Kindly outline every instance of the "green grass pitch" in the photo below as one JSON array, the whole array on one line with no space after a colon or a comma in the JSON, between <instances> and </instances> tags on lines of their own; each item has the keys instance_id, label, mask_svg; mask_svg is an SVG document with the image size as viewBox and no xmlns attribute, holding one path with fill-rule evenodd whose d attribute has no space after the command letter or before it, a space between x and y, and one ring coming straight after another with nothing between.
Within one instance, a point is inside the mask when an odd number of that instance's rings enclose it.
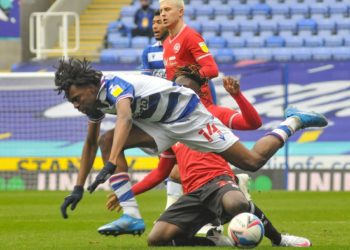
<instances>
[{"instance_id":1,"label":"green grass pitch","mask_svg":"<svg viewBox=\"0 0 350 250\"><path fill-rule=\"evenodd\" d=\"M100 191L91 195L85 192L84 197L74 212L69 211L69 219L65 220L61 218L59 210L61 203L68 192L53 192L19 191L0 192L0 249L131 249L142 249L147 247L146 238L152 226L153 221L157 219L165 204L165 192L161 190L154 190L137 197L147 226L146 232L140 237L125 235L117 237L107 237L99 235L96 230L100 226L115 219L119 216L116 212L109 212L104 208L107 193ZM342 192L293 192L273 191L271 192L253 192L253 198L256 203L266 214L280 231L307 237L313 241L313 249L350 249L350 193ZM271 249L270 241L264 239L258 249Z\"/></svg>"}]
</instances>

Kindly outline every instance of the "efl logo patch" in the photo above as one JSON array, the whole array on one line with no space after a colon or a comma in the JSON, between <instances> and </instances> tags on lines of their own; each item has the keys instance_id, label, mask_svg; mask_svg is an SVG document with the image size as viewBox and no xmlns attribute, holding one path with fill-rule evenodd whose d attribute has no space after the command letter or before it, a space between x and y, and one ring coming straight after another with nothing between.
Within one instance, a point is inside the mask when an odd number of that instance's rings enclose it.
<instances>
[{"instance_id":1,"label":"efl logo patch","mask_svg":"<svg viewBox=\"0 0 350 250\"><path fill-rule=\"evenodd\" d=\"M206 53L210 52L209 51L209 50L206 44L204 43L206 42L200 42L199 45L202 51Z\"/></svg>"},{"instance_id":2,"label":"efl logo patch","mask_svg":"<svg viewBox=\"0 0 350 250\"><path fill-rule=\"evenodd\" d=\"M111 94L115 97L118 97L123 91L123 89L118 85L114 86L111 90Z\"/></svg>"}]
</instances>

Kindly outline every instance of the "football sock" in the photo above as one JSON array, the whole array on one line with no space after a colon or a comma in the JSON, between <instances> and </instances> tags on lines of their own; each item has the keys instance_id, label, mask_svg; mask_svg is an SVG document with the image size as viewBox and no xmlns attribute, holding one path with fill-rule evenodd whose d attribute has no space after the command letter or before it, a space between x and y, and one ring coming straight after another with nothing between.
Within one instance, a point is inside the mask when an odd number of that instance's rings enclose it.
<instances>
[{"instance_id":1,"label":"football sock","mask_svg":"<svg viewBox=\"0 0 350 250\"><path fill-rule=\"evenodd\" d=\"M193 236L195 237L187 238L179 238L172 240L171 245L174 246L215 246L215 243L211 240L205 237L199 237Z\"/></svg>"},{"instance_id":2,"label":"football sock","mask_svg":"<svg viewBox=\"0 0 350 250\"><path fill-rule=\"evenodd\" d=\"M252 213L258 217L262 222L264 226L265 232L265 237L269 238L272 242L273 244L278 245L280 244L281 240L281 234L272 224L269 220L260 209L254 203L250 201L249 203L250 205L250 213Z\"/></svg>"},{"instance_id":3,"label":"football sock","mask_svg":"<svg viewBox=\"0 0 350 250\"><path fill-rule=\"evenodd\" d=\"M181 197L183 193L182 186L181 184L176 182L170 178L169 178L166 185L167 189L167 198L166 209L174 203Z\"/></svg>"},{"instance_id":4,"label":"football sock","mask_svg":"<svg viewBox=\"0 0 350 250\"><path fill-rule=\"evenodd\" d=\"M285 141L299 129L300 129L301 124L298 118L294 117L289 117L278 126L277 128L270 132L265 135L271 135L276 137L284 143Z\"/></svg>"},{"instance_id":5,"label":"football sock","mask_svg":"<svg viewBox=\"0 0 350 250\"><path fill-rule=\"evenodd\" d=\"M117 173L119 174L112 175L109 179L110 186L111 186L114 192L118 198L120 206L122 207L124 213L136 218L140 219L141 217L138 206L137 202L131 189L131 184L130 179L128 173Z\"/></svg>"}]
</instances>

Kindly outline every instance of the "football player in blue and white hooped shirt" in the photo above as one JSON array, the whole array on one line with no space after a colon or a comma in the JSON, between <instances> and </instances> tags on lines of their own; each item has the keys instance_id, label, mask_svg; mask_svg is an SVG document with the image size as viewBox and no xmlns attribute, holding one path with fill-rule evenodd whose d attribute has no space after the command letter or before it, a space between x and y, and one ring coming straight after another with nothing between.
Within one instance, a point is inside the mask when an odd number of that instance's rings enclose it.
<instances>
[{"instance_id":1,"label":"football player in blue and white hooped shirt","mask_svg":"<svg viewBox=\"0 0 350 250\"><path fill-rule=\"evenodd\" d=\"M135 74L119 74L109 77L103 77L102 73L91 68L89 62L73 59L67 61L61 60L55 75L55 83L58 93L64 92L66 98L81 112L85 114L90 118L87 136L84 144L80 167L75 187L71 194L66 197L61 207L62 217L67 218L66 210L69 205L73 211L83 195L85 181L92 167L98 147L98 140L100 129L100 123L106 113L117 114L111 151L108 161L88 188L91 193L102 183L108 179L119 201L124 213L122 217L112 223L117 230L107 233L112 235L141 233L145 230L145 226L132 191L123 150L129 147L147 147L152 149L158 154L168 149L174 144L179 141L193 149L203 152L213 152L222 156L225 160L246 171L256 171L265 165L268 159L283 146L285 141L298 130L309 127L323 127L327 125L326 118L316 113L301 112L295 109L289 109L287 118L278 128L267 134L256 143L252 150L248 150L231 131L209 113L200 102L194 91L162 78ZM177 82L186 85L192 84L198 87L205 83L206 79L199 77L194 78L191 72L184 71L177 78ZM100 234L110 224L99 229Z\"/></svg>"},{"instance_id":2,"label":"football player in blue and white hooped shirt","mask_svg":"<svg viewBox=\"0 0 350 250\"><path fill-rule=\"evenodd\" d=\"M141 57L142 65L142 74L149 75L157 76L158 77L165 78L165 69L163 59L163 47L162 43L168 35L167 29L163 26L159 10L156 10L154 14L152 27L155 39L158 41L153 44L154 45L150 45L145 48Z\"/></svg>"}]
</instances>

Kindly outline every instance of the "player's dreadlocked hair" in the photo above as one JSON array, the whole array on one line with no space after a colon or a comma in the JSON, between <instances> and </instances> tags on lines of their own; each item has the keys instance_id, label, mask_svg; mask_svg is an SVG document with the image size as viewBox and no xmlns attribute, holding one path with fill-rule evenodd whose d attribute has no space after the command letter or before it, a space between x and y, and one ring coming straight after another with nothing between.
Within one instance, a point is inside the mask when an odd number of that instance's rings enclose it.
<instances>
[{"instance_id":1,"label":"player's dreadlocked hair","mask_svg":"<svg viewBox=\"0 0 350 250\"><path fill-rule=\"evenodd\" d=\"M199 71L200 67L199 65L191 64L190 65L179 67L177 69L175 73L175 80L177 77L184 76L191 79L197 83L201 86L207 82L208 82L208 78L203 77L201 76Z\"/></svg>"},{"instance_id":2,"label":"player's dreadlocked hair","mask_svg":"<svg viewBox=\"0 0 350 250\"><path fill-rule=\"evenodd\" d=\"M85 59L82 61L78 59L71 58L67 61L60 59L59 64L57 70L55 74L55 85L59 95L64 90L66 98L69 90L72 85L82 86L93 85L97 86L100 82L102 76L102 72L95 70L91 68L90 62Z\"/></svg>"}]
</instances>

